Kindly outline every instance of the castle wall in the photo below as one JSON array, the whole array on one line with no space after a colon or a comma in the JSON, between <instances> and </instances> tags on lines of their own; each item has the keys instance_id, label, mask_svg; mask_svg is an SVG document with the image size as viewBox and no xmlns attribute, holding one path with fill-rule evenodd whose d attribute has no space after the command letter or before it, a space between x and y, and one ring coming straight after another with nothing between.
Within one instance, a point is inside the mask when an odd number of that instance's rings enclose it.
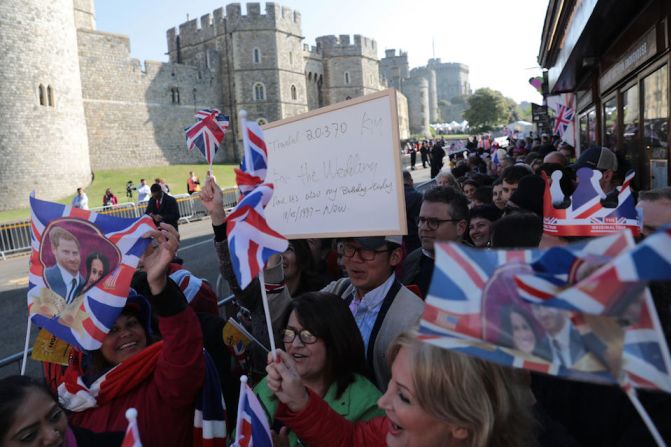
<instances>
[{"instance_id":1,"label":"castle wall","mask_svg":"<svg viewBox=\"0 0 671 447\"><path fill-rule=\"evenodd\" d=\"M77 44L72 0L2 0L0 4L0 44L2 51L0 105L0 188L1 192L0 211L27 206L29 191L34 190L38 198L52 200L74 192L77 186L86 186L90 180L89 157L77 52ZM42 99L45 105L40 105L39 85L43 87Z\"/></svg>"},{"instance_id":2,"label":"castle wall","mask_svg":"<svg viewBox=\"0 0 671 447\"><path fill-rule=\"evenodd\" d=\"M397 54L395 49L390 49L385 51L385 57L380 60L380 76L387 86L395 88L398 90L402 89L403 83L409 76L409 66L407 52L399 51Z\"/></svg>"},{"instance_id":3,"label":"castle wall","mask_svg":"<svg viewBox=\"0 0 671 447\"><path fill-rule=\"evenodd\" d=\"M95 13L95 9L93 0L73 0L76 29L96 30Z\"/></svg>"},{"instance_id":4,"label":"castle wall","mask_svg":"<svg viewBox=\"0 0 671 447\"><path fill-rule=\"evenodd\" d=\"M404 141L410 137L409 126L409 115L408 102L407 98L404 94L399 91L396 92L397 102L398 125L399 129L399 138Z\"/></svg>"},{"instance_id":5,"label":"castle wall","mask_svg":"<svg viewBox=\"0 0 671 447\"><path fill-rule=\"evenodd\" d=\"M89 141L91 164L93 170L123 167L160 165L170 163L190 163L204 161L199 153L188 151L185 144L183 129L195 122L193 115L198 109L219 106L218 84L212 72L202 72L195 67L177 64L146 61L143 68L139 60L130 58L128 37L113 34L79 29L78 33L82 88ZM217 160L222 160L226 157L224 149L217 154Z\"/></svg>"},{"instance_id":6,"label":"castle wall","mask_svg":"<svg viewBox=\"0 0 671 447\"><path fill-rule=\"evenodd\" d=\"M467 65L458 63L442 63L440 59L430 59L427 66L436 72L437 94L439 100L444 99L449 100L457 96L471 95L470 85L468 80L469 74L469 69Z\"/></svg>"},{"instance_id":7,"label":"castle wall","mask_svg":"<svg viewBox=\"0 0 671 447\"><path fill-rule=\"evenodd\" d=\"M308 45L304 45L303 57L305 65L306 87L308 105L308 109L311 110L324 106L322 90L324 69L323 71L323 62L321 53L317 51L316 47L311 47Z\"/></svg>"}]
</instances>

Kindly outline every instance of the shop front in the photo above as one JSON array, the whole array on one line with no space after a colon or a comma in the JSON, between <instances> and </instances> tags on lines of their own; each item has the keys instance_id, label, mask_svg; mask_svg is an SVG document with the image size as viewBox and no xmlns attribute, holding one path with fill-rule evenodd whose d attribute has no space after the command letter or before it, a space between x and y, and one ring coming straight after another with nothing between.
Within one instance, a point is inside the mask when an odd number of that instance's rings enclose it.
<instances>
[{"instance_id":1,"label":"shop front","mask_svg":"<svg viewBox=\"0 0 671 447\"><path fill-rule=\"evenodd\" d=\"M594 0L558 1L550 0L538 62L548 70L548 95L575 92L576 122L578 133L578 151L594 145L606 146L616 152L621 163L621 177L628 168L635 169L634 189L645 190L669 185L669 136L670 100L669 82L671 77L669 27L671 16L671 2L660 0L645 2L608 2Z\"/></svg>"}]
</instances>

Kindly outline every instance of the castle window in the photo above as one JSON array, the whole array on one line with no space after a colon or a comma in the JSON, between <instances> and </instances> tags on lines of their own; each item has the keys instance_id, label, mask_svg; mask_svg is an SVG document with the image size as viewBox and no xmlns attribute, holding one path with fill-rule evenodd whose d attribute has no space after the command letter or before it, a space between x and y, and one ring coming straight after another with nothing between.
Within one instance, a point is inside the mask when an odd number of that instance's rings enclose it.
<instances>
[{"instance_id":1,"label":"castle window","mask_svg":"<svg viewBox=\"0 0 671 447\"><path fill-rule=\"evenodd\" d=\"M254 83L254 100L258 101L262 101L265 100L265 89L264 85L260 83L256 83L255 85Z\"/></svg>"},{"instance_id":2,"label":"castle window","mask_svg":"<svg viewBox=\"0 0 671 447\"><path fill-rule=\"evenodd\" d=\"M38 89L39 99L40 105L45 106L47 105L46 94L46 92L44 86L40 84Z\"/></svg>"},{"instance_id":3,"label":"castle window","mask_svg":"<svg viewBox=\"0 0 671 447\"><path fill-rule=\"evenodd\" d=\"M344 80L345 84L349 85L350 83L350 74L349 72L345 72L344 75Z\"/></svg>"},{"instance_id":4,"label":"castle window","mask_svg":"<svg viewBox=\"0 0 671 447\"><path fill-rule=\"evenodd\" d=\"M351 100L351 97L350 96L346 96L345 100Z\"/></svg>"},{"instance_id":5,"label":"castle window","mask_svg":"<svg viewBox=\"0 0 671 447\"><path fill-rule=\"evenodd\" d=\"M254 48L253 51L253 63L258 64L260 63L261 59L261 53L259 48Z\"/></svg>"},{"instance_id":6,"label":"castle window","mask_svg":"<svg viewBox=\"0 0 671 447\"><path fill-rule=\"evenodd\" d=\"M173 87L172 89L171 87L171 98L172 104L180 104L180 97L179 90L177 87Z\"/></svg>"},{"instance_id":7,"label":"castle window","mask_svg":"<svg viewBox=\"0 0 671 447\"><path fill-rule=\"evenodd\" d=\"M258 118L256 121L258 125L262 125L261 126L266 124L269 122L264 118Z\"/></svg>"},{"instance_id":8,"label":"castle window","mask_svg":"<svg viewBox=\"0 0 671 447\"><path fill-rule=\"evenodd\" d=\"M54 96L52 87L49 85L47 88L47 96L48 104L51 108L52 107L55 105L54 100Z\"/></svg>"},{"instance_id":9,"label":"castle window","mask_svg":"<svg viewBox=\"0 0 671 447\"><path fill-rule=\"evenodd\" d=\"M293 53L291 52L289 52L289 59L290 65L293 65Z\"/></svg>"},{"instance_id":10,"label":"castle window","mask_svg":"<svg viewBox=\"0 0 671 447\"><path fill-rule=\"evenodd\" d=\"M292 85L291 88L291 98L292 100L296 100L297 98L297 90L295 85Z\"/></svg>"}]
</instances>

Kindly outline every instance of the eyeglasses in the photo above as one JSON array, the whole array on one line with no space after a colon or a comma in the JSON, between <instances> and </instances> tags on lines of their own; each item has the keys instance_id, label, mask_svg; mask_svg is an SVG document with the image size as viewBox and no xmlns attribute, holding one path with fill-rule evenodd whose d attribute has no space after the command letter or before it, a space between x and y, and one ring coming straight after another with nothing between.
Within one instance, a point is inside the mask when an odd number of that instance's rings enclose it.
<instances>
[{"instance_id":1,"label":"eyeglasses","mask_svg":"<svg viewBox=\"0 0 671 447\"><path fill-rule=\"evenodd\" d=\"M442 223L449 222L458 222L465 219L445 219L429 218L420 216L416 220L417 226L421 226L425 223L429 230L436 230Z\"/></svg>"},{"instance_id":2,"label":"eyeglasses","mask_svg":"<svg viewBox=\"0 0 671 447\"><path fill-rule=\"evenodd\" d=\"M304 344L312 344L316 343L318 338L310 332L308 330L304 329L298 332L294 329L290 328L285 328L282 333L282 338L284 343L292 343L298 335L300 341Z\"/></svg>"},{"instance_id":3,"label":"eyeglasses","mask_svg":"<svg viewBox=\"0 0 671 447\"><path fill-rule=\"evenodd\" d=\"M376 254L380 253L389 252L391 249L376 250L372 250L345 244L343 248L343 253L345 257L352 258L358 252L362 260L366 261L370 261L375 260Z\"/></svg>"}]
</instances>

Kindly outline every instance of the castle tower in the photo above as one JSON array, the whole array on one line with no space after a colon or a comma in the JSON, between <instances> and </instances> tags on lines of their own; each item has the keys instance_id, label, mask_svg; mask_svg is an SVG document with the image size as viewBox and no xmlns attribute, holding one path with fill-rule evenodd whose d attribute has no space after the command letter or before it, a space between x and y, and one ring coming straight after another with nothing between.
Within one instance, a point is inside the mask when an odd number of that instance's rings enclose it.
<instances>
[{"instance_id":1,"label":"castle tower","mask_svg":"<svg viewBox=\"0 0 671 447\"><path fill-rule=\"evenodd\" d=\"M74 0L75 25L77 29L82 29L92 31L96 30L94 0Z\"/></svg>"},{"instance_id":2,"label":"castle tower","mask_svg":"<svg viewBox=\"0 0 671 447\"><path fill-rule=\"evenodd\" d=\"M0 187L2 193L1 210L27 206L29 191L35 190L38 198L55 199L74 193L77 186L86 186L90 180L90 170L87 135L82 96L73 0L3 0L0 4L0 16L2 20L2 32L0 36L0 49L3 55L3 62L0 66L0 78L3 82L0 92Z\"/></svg>"},{"instance_id":3,"label":"castle tower","mask_svg":"<svg viewBox=\"0 0 671 447\"><path fill-rule=\"evenodd\" d=\"M439 120L439 114L437 92L436 72L432 69L427 67L418 67L412 69L410 72L410 78L416 78L420 77L426 79L428 84L428 95L429 117L429 121L436 124Z\"/></svg>"},{"instance_id":4,"label":"castle tower","mask_svg":"<svg viewBox=\"0 0 671 447\"><path fill-rule=\"evenodd\" d=\"M437 94L438 100L449 100L455 97L460 96L470 95L471 91L469 81L469 69L468 65L457 63L442 63L440 58L429 60L427 67L433 69L436 74Z\"/></svg>"},{"instance_id":5,"label":"castle tower","mask_svg":"<svg viewBox=\"0 0 671 447\"><path fill-rule=\"evenodd\" d=\"M385 57L380 60L380 75L383 81L386 81L386 85L389 87L395 88L400 91L403 87L404 82L409 76L409 65L407 52L401 51L397 54L395 49L387 49L385 52Z\"/></svg>"},{"instance_id":6,"label":"castle tower","mask_svg":"<svg viewBox=\"0 0 671 447\"><path fill-rule=\"evenodd\" d=\"M348 34L339 36L329 35L316 38L317 50L322 53L325 86L324 93L326 104L332 104L378 91L380 86L379 73L379 61L377 55L377 44L374 40L354 34L353 42Z\"/></svg>"},{"instance_id":7,"label":"castle tower","mask_svg":"<svg viewBox=\"0 0 671 447\"><path fill-rule=\"evenodd\" d=\"M430 136L429 123L430 112L429 111L429 83L425 77L416 77L410 78L404 83L403 93L408 99L408 108L410 132L414 134L419 134L428 137Z\"/></svg>"}]
</instances>

